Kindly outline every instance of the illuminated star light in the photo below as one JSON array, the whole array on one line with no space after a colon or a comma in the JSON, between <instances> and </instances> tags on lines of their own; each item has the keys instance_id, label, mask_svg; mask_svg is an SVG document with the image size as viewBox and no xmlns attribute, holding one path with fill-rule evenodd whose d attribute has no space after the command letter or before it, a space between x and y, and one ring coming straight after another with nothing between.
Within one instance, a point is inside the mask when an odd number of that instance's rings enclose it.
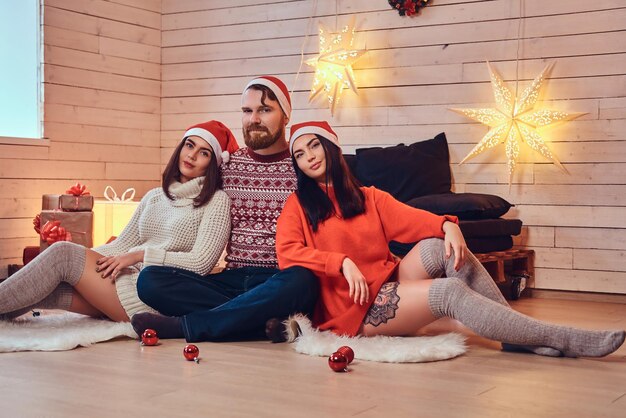
<instances>
[{"instance_id":1,"label":"illuminated star light","mask_svg":"<svg viewBox=\"0 0 626 418\"><path fill-rule=\"evenodd\" d=\"M368 51L354 49L353 44L355 29L355 20L353 16L350 23L342 28L339 33L332 33L320 23L319 28L319 55L306 61L307 64L316 68L314 79L310 94L309 102L313 101L320 93L325 93L332 116L344 89L349 88L358 95L352 65Z\"/></svg>"},{"instance_id":2,"label":"illuminated star light","mask_svg":"<svg viewBox=\"0 0 626 418\"><path fill-rule=\"evenodd\" d=\"M575 119L587 113L568 113L545 109L534 109L541 94L542 88L552 64L548 64L543 70L523 92L520 97L514 97L510 90L506 87L502 79L492 66L487 62L497 108L455 109L449 109L490 127L488 132L460 163L461 164L484 151L504 142L509 173L509 185L510 185L519 155L519 140L523 141L532 149L551 161L564 171L567 172L558 159L547 146L539 133L538 128L543 128L556 123Z\"/></svg>"}]
</instances>

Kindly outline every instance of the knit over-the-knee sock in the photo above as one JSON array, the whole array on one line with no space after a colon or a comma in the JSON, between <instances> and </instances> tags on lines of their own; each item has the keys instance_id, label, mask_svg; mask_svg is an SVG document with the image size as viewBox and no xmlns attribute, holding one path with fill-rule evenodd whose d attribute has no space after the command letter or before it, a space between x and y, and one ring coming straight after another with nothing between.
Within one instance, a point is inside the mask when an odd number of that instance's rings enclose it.
<instances>
[{"instance_id":1,"label":"knit over-the-knee sock","mask_svg":"<svg viewBox=\"0 0 626 418\"><path fill-rule=\"evenodd\" d=\"M464 265L457 271L454 270L455 255L454 253L448 258L446 258L444 241L442 239L432 238L423 240L417 244L421 259L426 271L431 278L450 277L456 277L463 281L470 288L480 294L504 306L509 307L509 305L498 288L491 276L477 258L468 250ZM541 355L556 357L563 355L559 351L549 347L521 346L510 344L503 344L502 346L505 351L526 351Z\"/></svg>"},{"instance_id":2,"label":"knit over-the-knee sock","mask_svg":"<svg viewBox=\"0 0 626 418\"><path fill-rule=\"evenodd\" d=\"M431 278L450 277L455 277L466 283L471 289L484 296L502 305L509 306L506 300L498 288L491 276L477 258L469 251L467 251L465 263L458 271L454 270L455 255L453 251L449 258L446 258L444 240L435 238L423 240L417 243L421 259L426 271Z\"/></svg>"},{"instance_id":3,"label":"knit over-the-knee sock","mask_svg":"<svg viewBox=\"0 0 626 418\"><path fill-rule=\"evenodd\" d=\"M0 314L0 320L8 320L16 318L35 309L54 309L69 310L73 299L73 287L67 283L63 282L53 290L53 292L42 300L34 304L24 308L2 314Z\"/></svg>"},{"instance_id":4,"label":"knit over-the-knee sock","mask_svg":"<svg viewBox=\"0 0 626 418\"><path fill-rule=\"evenodd\" d=\"M458 320L479 335L491 339L513 344L551 347L570 357L602 357L616 350L623 344L626 333L622 330L606 331L592 331L551 324L534 319L495 302L470 289L462 280L456 278L434 279L429 290L428 302L431 312L437 318L446 316Z\"/></svg>"},{"instance_id":5,"label":"knit over-the-knee sock","mask_svg":"<svg viewBox=\"0 0 626 418\"><path fill-rule=\"evenodd\" d=\"M0 314L11 313L35 306L53 294L61 283L66 283L73 287L77 284L83 272L86 258L86 249L82 246L69 242L56 242L21 269L0 284ZM46 303L56 300L67 305L67 293L64 286L58 294L50 299Z\"/></svg>"}]
</instances>

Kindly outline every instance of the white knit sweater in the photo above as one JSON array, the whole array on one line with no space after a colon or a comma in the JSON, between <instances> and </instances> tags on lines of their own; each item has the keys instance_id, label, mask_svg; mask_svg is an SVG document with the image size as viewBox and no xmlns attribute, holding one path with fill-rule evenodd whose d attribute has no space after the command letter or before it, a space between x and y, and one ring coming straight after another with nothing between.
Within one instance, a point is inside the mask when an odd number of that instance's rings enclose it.
<instances>
[{"instance_id":1,"label":"white knit sweater","mask_svg":"<svg viewBox=\"0 0 626 418\"><path fill-rule=\"evenodd\" d=\"M94 251L105 256L112 256L140 250L144 250L144 260L118 277L116 284L118 295L129 316L135 313L146 310L136 295L136 282L139 271L146 266L152 265L178 267L203 275L208 274L217 263L228 240L230 232L230 200L224 191L218 190L207 204L197 208L193 206L193 199L200 193L204 176L184 183L175 182L170 187L170 192L176 199L171 201L166 197L162 188L152 189L144 196L128 224L116 239L110 243L94 248Z\"/></svg>"}]
</instances>

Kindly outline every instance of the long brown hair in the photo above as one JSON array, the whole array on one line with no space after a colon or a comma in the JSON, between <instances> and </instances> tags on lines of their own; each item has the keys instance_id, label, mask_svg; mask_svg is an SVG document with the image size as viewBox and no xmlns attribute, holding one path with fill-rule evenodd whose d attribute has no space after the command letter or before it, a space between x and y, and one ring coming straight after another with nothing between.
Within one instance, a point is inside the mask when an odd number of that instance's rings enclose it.
<instances>
[{"instance_id":1,"label":"long brown hair","mask_svg":"<svg viewBox=\"0 0 626 418\"><path fill-rule=\"evenodd\" d=\"M222 187L222 181L221 172L218 166L214 152L212 150L209 164L204 174L205 178L202 188L198 196L194 197L194 207L200 207L210 201L216 191ZM162 187L166 196L171 200L175 200L174 196L170 193L169 188L174 181L180 181L181 175L179 164L180 153L187 139L186 136L175 149L162 175Z\"/></svg>"},{"instance_id":2,"label":"long brown hair","mask_svg":"<svg viewBox=\"0 0 626 418\"><path fill-rule=\"evenodd\" d=\"M365 198L358 181L351 173L339 147L331 143L328 139L316 134L324 150L326 161L325 186L332 184L339 207L343 219L349 219L365 212ZM312 227L313 231L317 231L319 224L335 214L335 209L330 199L326 193L320 186L317 181L307 176L298 166L294 157L292 155L292 161L297 178L297 186L296 195Z\"/></svg>"}]
</instances>

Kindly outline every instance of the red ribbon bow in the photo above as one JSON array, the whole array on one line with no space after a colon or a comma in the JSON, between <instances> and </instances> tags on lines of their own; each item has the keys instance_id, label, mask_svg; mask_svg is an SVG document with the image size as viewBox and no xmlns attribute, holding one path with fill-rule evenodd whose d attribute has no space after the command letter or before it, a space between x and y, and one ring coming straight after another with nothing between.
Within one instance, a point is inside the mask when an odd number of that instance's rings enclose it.
<instances>
[{"instance_id":1,"label":"red ribbon bow","mask_svg":"<svg viewBox=\"0 0 626 418\"><path fill-rule=\"evenodd\" d=\"M71 233L59 224L62 223L58 220L52 220L47 222L41 229L40 235L42 240L47 242L50 245L58 241L71 241Z\"/></svg>"},{"instance_id":2,"label":"red ribbon bow","mask_svg":"<svg viewBox=\"0 0 626 418\"><path fill-rule=\"evenodd\" d=\"M32 224L33 222L34 229L39 235L41 232L41 221L40 214L37 214L33 219Z\"/></svg>"},{"instance_id":3,"label":"red ribbon bow","mask_svg":"<svg viewBox=\"0 0 626 418\"><path fill-rule=\"evenodd\" d=\"M80 183L76 183L76 184L72 186L67 190L66 189L66 194L68 194L76 196L91 195L89 194L91 193L86 190L86 185L81 185Z\"/></svg>"}]
</instances>

